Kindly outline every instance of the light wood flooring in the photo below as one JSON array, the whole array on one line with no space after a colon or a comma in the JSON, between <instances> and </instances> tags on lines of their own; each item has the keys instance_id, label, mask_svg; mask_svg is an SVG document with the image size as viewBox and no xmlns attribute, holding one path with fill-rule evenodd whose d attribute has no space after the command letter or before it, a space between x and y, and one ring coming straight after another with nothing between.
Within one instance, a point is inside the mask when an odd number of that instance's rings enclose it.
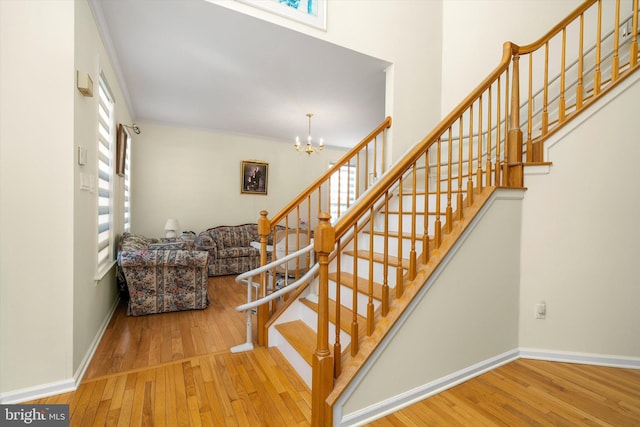
<instances>
[{"instance_id":1,"label":"light wood flooring","mask_svg":"<svg viewBox=\"0 0 640 427\"><path fill-rule=\"evenodd\" d=\"M206 310L202 310L137 317L126 317L126 306L121 304L106 331L80 386L76 391L38 400L30 403L70 404L71 426L282 426L309 425L311 392L276 349L257 348L249 353L231 354L229 348L245 341L245 316L233 308L244 301L246 289L229 276L210 279L209 286L212 303ZM374 422L370 426L580 426L584 425L613 426L640 426L640 370L600 367L529 360L518 360Z\"/></svg>"}]
</instances>

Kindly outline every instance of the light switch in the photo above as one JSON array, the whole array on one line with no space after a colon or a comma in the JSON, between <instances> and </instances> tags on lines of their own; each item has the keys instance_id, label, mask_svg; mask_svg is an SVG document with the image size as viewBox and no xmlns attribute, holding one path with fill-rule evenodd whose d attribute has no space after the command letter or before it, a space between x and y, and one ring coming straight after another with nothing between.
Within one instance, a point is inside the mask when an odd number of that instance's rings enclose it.
<instances>
[{"instance_id":1,"label":"light switch","mask_svg":"<svg viewBox=\"0 0 640 427\"><path fill-rule=\"evenodd\" d=\"M78 147L78 164L81 165L86 165L87 161L87 149L83 147Z\"/></svg>"}]
</instances>

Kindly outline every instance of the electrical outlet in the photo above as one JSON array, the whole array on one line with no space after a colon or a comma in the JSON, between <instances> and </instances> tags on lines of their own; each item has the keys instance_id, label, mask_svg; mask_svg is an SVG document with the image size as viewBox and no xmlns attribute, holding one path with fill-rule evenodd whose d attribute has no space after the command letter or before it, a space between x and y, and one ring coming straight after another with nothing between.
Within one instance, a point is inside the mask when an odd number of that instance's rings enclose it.
<instances>
[{"instance_id":1,"label":"electrical outlet","mask_svg":"<svg viewBox=\"0 0 640 427\"><path fill-rule=\"evenodd\" d=\"M540 303L535 305L535 318L538 319L545 319L546 317L546 304L544 303Z\"/></svg>"}]
</instances>

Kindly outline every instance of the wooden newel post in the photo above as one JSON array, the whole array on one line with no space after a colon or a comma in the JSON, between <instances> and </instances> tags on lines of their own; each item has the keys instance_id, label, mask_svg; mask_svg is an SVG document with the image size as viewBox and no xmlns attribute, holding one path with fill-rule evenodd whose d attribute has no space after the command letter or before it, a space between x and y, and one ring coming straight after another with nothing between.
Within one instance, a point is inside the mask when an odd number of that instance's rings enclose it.
<instances>
[{"instance_id":1,"label":"wooden newel post","mask_svg":"<svg viewBox=\"0 0 640 427\"><path fill-rule=\"evenodd\" d=\"M267 264L267 239L270 232L270 220L267 218L268 212L262 209L258 223L258 233L260 237L260 243L261 247L260 254L260 266ZM268 320L268 304L263 304L258 307L257 317L258 319L257 331L258 335L257 340L258 345L265 346L268 344L265 326ZM260 287L259 296L262 297L266 296L267 282L266 284L267 277L265 273L261 273L260 278Z\"/></svg>"},{"instance_id":2,"label":"wooden newel post","mask_svg":"<svg viewBox=\"0 0 640 427\"><path fill-rule=\"evenodd\" d=\"M328 277L328 263L329 255L333 250L335 243L335 232L329 221L330 215L323 211L319 216L319 222L314 231L314 248L318 256L319 270L318 296L319 300L317 334L317 347L313 356L312 371L312 426L325 427L331 418L327 411L325 400L333 388L334 366L333 357L329 349L329 342L328 338L329 326Z\"/></svg>"},{"instance_id":3,"label":"wooden newel post","mask_svg":"<svg viewBox=\"0 0 640 427\"><path fill-rule=\"evenodd\" d=\"M523 187L522 142L523 136L520 127L520 107L519 84L519 55L515 54L513 58L513 71L510 116L507 153L507 163L508 167L507 186L512 187Z\"/></svg>"}]
</instances>

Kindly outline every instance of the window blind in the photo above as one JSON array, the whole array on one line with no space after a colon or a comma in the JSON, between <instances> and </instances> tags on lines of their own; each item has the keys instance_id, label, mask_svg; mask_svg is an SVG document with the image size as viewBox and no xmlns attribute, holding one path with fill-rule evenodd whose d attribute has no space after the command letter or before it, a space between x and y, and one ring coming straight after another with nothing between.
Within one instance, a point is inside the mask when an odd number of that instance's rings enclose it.
<instances>
[{"instance_id":1,"label":"window blind","mask_svg":"<svg viewBox=\"0 0 640 427\"><path fill-rule=\"evenodd\" d=\"M98 104L98 138L97 142L98 162L98 171L97 188L98 192L97 203L97 271L99 275L105 271L113 260L112 241L112 206L113 154L115 127L113 114L114 110L114 102L107 83L103 75L101 73L98 88L99 95Z\"/></svg>"},{"instance_id":2,"label":"window blind","mask_svg":"<svg viewBox=\"0 0 640 427\"><path fill-rule=\"evenodd\" d=\"M131 180L130 173L132 142L130 136L127 140L128 144L126 152L126 156L124 174L124 189L123 200L124 222L124 232L130 232L130 196Z\"/></svg>"}]
</instances>

